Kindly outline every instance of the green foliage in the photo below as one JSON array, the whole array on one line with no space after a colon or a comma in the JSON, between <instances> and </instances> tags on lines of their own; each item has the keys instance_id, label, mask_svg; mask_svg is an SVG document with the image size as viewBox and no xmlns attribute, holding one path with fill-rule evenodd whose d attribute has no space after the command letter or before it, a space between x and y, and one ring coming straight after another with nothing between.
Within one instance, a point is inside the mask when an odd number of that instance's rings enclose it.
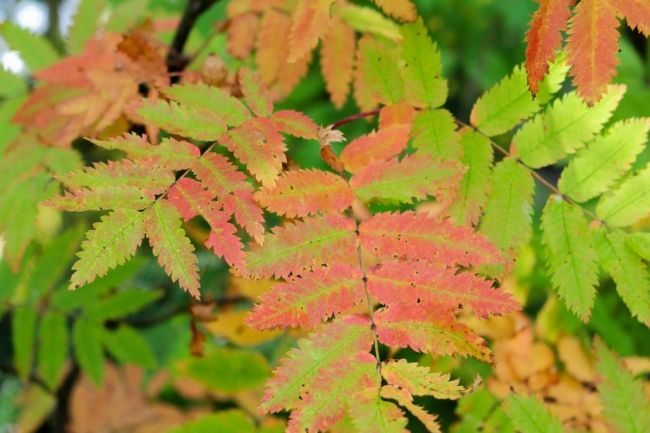
<instances>
[{"instance_id":1,"label":"green foliage","mask_svg":"<svg viewBox=\"0 0 650 433\"><path fill-rule=\"evenodd\" d=\"M253 423L247 415L243 412L237 410L221 411L216 414L205 415L194 421L186 423L182 426L171 429L166 433L210 433L214 432L227 433L254 433L258 432Z\"/></svg>"},{"instance_id":2,"label":"green foliage","mask_svg":"<svg viewBox=\"0 0 650 433\"><path fill-rule=\"evenodd\" d=\"M563 433L566 431L562 426L558 419L554 418L546 409L543 404L536 397L526 397L514 394L508 397L507 402L508 412L516 429L522 433Z\"/></svg>"},{"instance_id":3,"label":"green foliage","mask_svg":"<svg viewBox=\"0 0 650 433\"><path fill-rule=\"evenodd\" d=\"M34 73L54 64L59 60L59 55L56 50L48 40L14 24L6 21L0 25L0 35L12 49L19 52L30 71Z\"/></svg>"},{"instance_id":4,"label":"green foliage","mask_svg":"<svg viewBox=\"0 0 650 433\"><path fill-rule=\"evenodd\" d=\"M596 252L587 223L580 209L575 207L558 197L552 197L544 209L542 219L543 240L547 248L547 258L552 282L559 295L566 303L569 309L585 321L589 318L590 312L593 305L598 279L598 268Z\"/></svg>"},{"instance_id":5,"label":"green foliage","mask_svg":"<svg viewBox=\"0 0 650 433\"><path fill-rule=\"evenodd\" d=\"M83 49L85 44L93 35L97 29L101 16L104 11L105 4L105 0L81 0L78 4L72 23L68 29L68 33L66 41L66 47L69 53L74 54L80 53Z\"/></svg>"},{"instance_id":6,"label":"green foliage","mask_svg":"<svg viewBox=\"0 0 650 433\"><path fill-rule=\"evenodd\" d=\"M604 413L613 425L622 433L639 433L647 431L650 427L650 405L641 385L620 363L616 356L601 342L596 342L596 350L598 361L596 367L603 379L599 386L600 398L604 408Z\"/></svg>"}]
</instances>

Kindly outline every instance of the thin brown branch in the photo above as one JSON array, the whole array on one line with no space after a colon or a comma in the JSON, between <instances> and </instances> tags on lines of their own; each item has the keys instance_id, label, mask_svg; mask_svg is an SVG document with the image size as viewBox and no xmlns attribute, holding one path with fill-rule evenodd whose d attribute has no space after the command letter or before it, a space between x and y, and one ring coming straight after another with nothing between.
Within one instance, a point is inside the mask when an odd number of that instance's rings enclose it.
<instances>
[{"instance_id":1,"label":"thin brown branch","mask_svg":"<svg viewBox=\"0 0 650 433\"><path fill-rule=\"evenodd\" d=\"M330 125L332 129L336 129L343 125L344 125L353 121L373 116L378 115L380 111L379 109L375 109L370 111L358 113L345 117L334 123Z\"/></svg>"}]
</instances>

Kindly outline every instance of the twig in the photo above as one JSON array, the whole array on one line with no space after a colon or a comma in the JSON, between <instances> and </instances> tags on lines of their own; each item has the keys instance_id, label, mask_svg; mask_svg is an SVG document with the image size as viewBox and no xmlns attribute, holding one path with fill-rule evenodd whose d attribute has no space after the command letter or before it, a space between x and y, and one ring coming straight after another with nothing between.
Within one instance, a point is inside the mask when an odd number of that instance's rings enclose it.
<instances>
[{"instance_id":1,"label":"twig","mask_svg":"<svg viewBox=\"0 0 650 433\"><path fill-rule=\"evenodd\" d=\"M191 31L197 19L218 0L189 0L183 16L175 34L167 56L166 62L169 72L175 72L182 71L187 65L189 61L183 54L183 52Z\"/></svg>"},{"instance_id":2,"label":"twig","mask_svg":"<svg viewBox=\"0 0 650 433\"><path fill-rule=\"evenodd\" d=\"M375 109L370 111L358 113L341 119L335 123L331 124L331 128L336 129L341 126L356 120L378 115L380 111L379 109Z\"/></svg>"}]
</instances>

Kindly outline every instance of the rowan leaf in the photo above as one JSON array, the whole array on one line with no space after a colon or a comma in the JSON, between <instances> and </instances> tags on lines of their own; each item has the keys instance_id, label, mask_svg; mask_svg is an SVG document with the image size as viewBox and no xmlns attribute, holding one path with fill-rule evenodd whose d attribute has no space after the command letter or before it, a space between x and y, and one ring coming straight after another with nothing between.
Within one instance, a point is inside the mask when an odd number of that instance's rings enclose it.
<instances>
[{"instance_id":1,"label":"rowan leaf","mask_svg":"<svg viewBox=\"0 0 650 433\"><path fill-rule=\"evenodd\" d=\"M265 232L264 225L264 217L263 212L259 205L254 200L251 188L246 187L238 190L228 197L226 201L226 209L232 208L236 222L261 246L264 242L263 236Z\"/></svg>"},{"instance_id":2,"label":"rowan leaf","mask_svg":"<svg viewBox=\"0 0 650 433\"><path fill-rule=\"evenodd\" d=\"M230 409L226 410L222 410L216 413L204 415L171 429L166 433L207 433L211 432L228 433L254 433L259 432L251 419L242 411L238 409Z\"/></svg>"},{"instance_id":3,"label":"rowan leaf","mask_svg":"<svg viewBox=\"0 0 650 433\"><path fill-rule=\"evenodd\" d=\"M267 237L264 246L251 249L247 254L246 262L248 274L262 278L274 276L278 278L299 274L306 270L330 263L334 258L341 262L350 262L350 258L356 259L356 238L354 221L337 215L326 215L324 216L309 217L301 221L276 228L273 234Z\"/></svg>"},{"instance_id":4,"label":"rowan leaf","mask_svg":"<svg viewBox=\"0 0 650 433\"><path fill-rule=\"evenodd\" d=\"M334 4L334 13L340 17L358 32L378 35L393 41L400 41L401 39L399 28L393 21L387 18L380 13L370 8L348 3L339 2Z\"/></svg>"},{"instance_id":5,"label":"rowan leaf","mask_svg":"<svg viewBox=\"0 0 650 433\"><path fill-rule=\"evenodd\" d=\"M385 13L393 17L402 21L415 21L417 17L417 12L414 4L409 0L373 0Z\"/></svg>"},{"instance_id":6,"label":"rowan leaf","mask_svg":"<svg viewBox=\"0 0 650 433\"><path fill-rule=\"evenodd\" d=\"M263 87L261 83L260 78L257 74L248 69L244 68L239 71L241 89L244 96L244 101L254 114L258 116L265 117L270 116L273 110L273 102L266 88Z\"/></svg>"},{"instance_id":7,"label":"rowan leaf","mask_svg":"<svg viewBox=\"0 0 650 433\"><path fill-rule=\"evenodd\" d=\"M220 143L233 153L246 167L251 174L265 186L272 186L276 181L282 169L282 165L286 160L286 145L275 124L270 119L253 118L236 128L229 130L227 135L221 138Z\"/></svg>"},{"instance_id":8,"label":"rowan leaf","mask_svg":"<svg viewBox=\"0 0 650 433\"><path fill-rule=\"evenodd\" d=\"M576 6L569 25L567 47L569 62L572 66L571 73L578 92L588 103L592 104L599 100L606 90L607 85L616 73L619 34L617 30L619 24L613 6L609 1L593 0L583 0Z\"/></svg>"},{"instance_id":9,"label":"rowan leaf","mask_svg":"<svg viewBox=\"0 0 650 433\"><path fill-rule=\"evenodd\" d=\"M484 341L467 327L457 321L452 313L438 308L434 305L419 304L415 305L401 305L397 304L387 308L383 308L375 314L375 319L377 334L381 342L387 345L404 348L408 347L416 351L444 356L449 355L470 356L486 361L490 359L490 353Z\"/></svg>"},{"instance_id":10,"label":"rowan leaf","mask_svg":"<svg viewBox=\"0 0 650 433\"><path fill-rule=\"evenodd\" d=\"M39 347L37 371L39 375L48 386L52 389L56 389L68 356L68 337L67 320L64 314L53 311L49 311L42 316L39 328Z\"/></svg>"},{"instance_id":11,"label":"rowan leaf","mask_svg":"<svg viewBox=\"0 0 650 433\"><path fill-rule=\"evenodd\" d=\"M565 433L566 431L559 420L552 415L537 398L532 396L528 397L515 394L510 394L507 399L507 411L516 429L522 433Z\"/></svg>"},{"instance_id":12,"label":"rowan leaf","mask_svg":"<svg viewBox=\"0 0 650 433\"><path fill-rule=\"evenodd\" d=\"M173 281L178 281L181 288L187 291L195 298L200 298L199 289L200 285L197 259L194 253L194 248L181 227L181 216L171 203L160 199L144 212L144 224L146 235L149 240L154 254L163 268Z\"/></svg>"},{"instance_id":13,"label":"rowan leaf","mask_svg":"<svg viewBox=\"0 0 650 433\"><path fill-rule=\"evenodd\" d=\"M556 197L552 197L544 208L541 225L542 229L542 238L547 250L546 258L553 285L568 308L584 321L588 320L593 304L598 282L598 271L596 250L593 244L587 223L582 214L580 209Z\"/></svg>"},{"instance_id":14,"label":"rowan leaf","mask_svg":"<svg viewBox=\"0 0 650 433\"><path fill-rule=\"evenodd\" d=\"M443 220L408 211L403 213L379 213L362 222L359 228L360 238L362 248L380 257L391 257L436 262L447 265L476 266L489 263L498 263L500 258L496 250L485 238L468 228L455 226L448 220Z\"/></svg>"},{"instance_id":15,"label":"rowan leaf","mask_svg":"<svg viewBox=\"0 0 650 433\"><path fill-rule=\"evenodd\" d=\"M622 181L614 190L603 196L600 200L596 209L597 215L610 224L617 227L629 226L646 217L650 214L650 168L648 165L646 168Z\"/></svg>"},{"instance_id":16,"label":"rowan leaf","mask_svg":"<svg viewBox=\"0 0 650 433\"><path fill-rule=\"evenodd\" d=\"M572 0L538 0L539 6L532 18L526 38L527 42L526 55L526 68L528 75L528 82L532 92L537 93L539 89L539 84L549 69L549 63L555 57L555 53L562 45L562 34L566 29L571 14L570 7Z\"/></svg>"},{"instance_id":17,"label":"rowan leaf","mask_svg":"<svg viewBox=\"0 0 650 433\"><path fill-rule=\"evenodd\" d=\"M440 433L442 432L436 416L429 413L421 407L413 403L413 399L406 390L389 385L384 385L381 389L381 396L384 398L395 400L399 405L409 410L409 412L421 422L429 432L436 433Z\"/></svg>"},{"instance_id":18,"label":"rowan leaf","mask_svg":"<svg viewBox=\"0 0 650 433\"><path fill-rule=\"evenodd\" d=\"M102 385L104 370L104 356L101 342L101 338L103 330L101 324L85 316L83 316L74 322L72 337L73 348L77 361L82 369L90 378L94 384L98 387Z\"/></svg>"},{"instance_id":19,"label":"rowan leaf","mask_svg":"<svg viewBox=\"0 0 650 433\"><path fill-rule=\"evenodd\" d=\"M625 92L625 86L620 85L608 86L608 91L598 103L589 108L575 92L568 93L561 99L556 101L543 112L522 126L513 137L512 143L520 159L530 167L537 168L552 164L573 153L578 150L599 133L618 105Z\"/></svg>"},{"instance_id":20,"label":"rowan leaf","mask_svg":"<svg viewBox=\"0 0 650 433\"><path fill-rule=\"evenodd\" d=\"M29 31L9 21L6 21L0 24L0 34L10 49L17 51L31 72L34 73L44 69L56 63L59 59L59 55L56 50L48 40Z\"/></svg>"},{"instance_id":21,"label":"rowan leaf","mask_svg":"<svg viewBox=\"0 0 650 433\"><path fill-rule=\"evenodd\" d=\"M156 360L153 352L146 339L137 331L127 325L122 325L114 330L108 330L104 329L102 335L102 342L106 348L120 363L127 364L133 364L152 369L156 367Z\"/></svg>"},{"instance_id":22,"label":"rowan leaf","mask_svg":"<svg viewBox=\"0 0 650 433\"><path fill-rule=\"evenodd\" d=\"M490 241L502 251L507 254L511 253L529 240L532 233L532 203L535 185L532 177L528 170L519 164L515 159L508 158L499 162L494 168L492 184L499 186L492 189L484 210L484 215L481 221L480 230Z\"/></svg>"},{"instance_id":23,"label":"rowan leaf","mask_svg":"<svg viewBox=\"0 0 650 433\"><path fill-rule=\"evenodd\" d=\"M331 21L329 32L323 37L321 52L321 69L327 90L333 103L338 109L342 108L346 101L348 96L353 76L356 46L356 39L354 30L339 17L335 15Z\"/></svg>"},{"instance_id":24,"label":"rowan leaf","mask_svg":"<svg viewBox=\"0 0 650 433\"><path fill-rule=\"evenodd\" d=\"M192 171L200 181L204 188L208 190L212 195L217 197L222 200L229 194L244 188L245 183L246 176L237 169L225 156L210 152L205 154L194 162L192 166Z\"/></svg>"},{"instance_id":25,"label":"rowan leaf","mask_svg":"<svg viewBox=\"0 0 650 433\"><path fill-rule=\"evenodd\" d=\"M328 31L330 20L330 8L335 0L315 0L307 2L299 2L292 18L292 22L291 31L289 35L289 53L288 62L292 63L302 58L315 47L322 36Z\"/></svg>"},{"instance_id":26,"label":"rowan leaf","mask_svg":"<svg viewBox=\"0 0 650 433\"><path fill-rule=\"evenodd\" d=\"M95 163L93 167L88 167L83 170L72 172L59 177L59 180L71 189L90 188L135 187L149 194L160 194L166 191L174 181L173 173L160 166L153 166L128 160L110 161L106 163Z\"/></svg>"},{"instance_id":27,"label":"rowan leaf","mask_svg":"<svg viewBox=\"0 0 650 433\"><path fill-rule=\"evenodd\" d=\"M448 399L455 400L463 397L466 393L466 389L460 386L458 379L452 380L448 374L444 374L432 372L429 368L403 359L388 362L382 365L381 374L389 385L405 390L411 396L430 396L440 399Z\"/></svg>"},{"instance_id":28,"label":"rowan leaf","mask_svg":"<svg viewBox=\"0 0 650 433\"><path fill-rule=\"evenodd\" d=\"M611 3L618 12L618 14L625 18L627 23L632 29L636 29L642 33L647 37L650 37L650 7L642 0L617 0Z\"/></svg>"},{"instance_id":29,"label":"rowan leaf","mask_svg":"<svg viewBox=\"0 0 650 433\"><path fill-rule=\"evenodd\" d=\"M286 282L276 284L272 289L261 296L259 304L255 306L248 319L248 323L256 329L267 329L277 327L303 327L312 328L331 317L350 310L357 304L366 300L362 279L363 275L358 266L351 266L335 262L331 266L315 269L311 272L303 273L300 278L290 279Z\"/></svg>"},{"instance_id":30,"label":"rowan leaf","mask_svg":"<svg viewBox=\"0 0 650 433\"><path fill-rule=\"evenodd\" d=\"M340 158L344 165L346 170L352 173L356 173L371 163L377 161L385 161L397 155L407 147L410 130L410 125L397 124L379 130L360 137L348 143L341 153Z\"/></svg>"},{"instance_id":31,"label":"rowan leaf","mask_svg":"<svg viewBox=\"0 0 650 433\"><path fill-rule=\"evenodd\" d=\"M650 325L650 275L645 264L626 243L626 235L617 231L606 232L602 229L597 232L595 243L600 263L605 270L613 279L616 284L617 291L629 309L633 316L643 323Z\"/></svg>"},{"instance_id":32,"label":"rowan leaf","mask_svg":"<svg viewBox=\"0 0 650 433\"><path fill-rule=\"evenodd\" d=\"M234 57L242 60L248 58L254 48L258 31L260 25L260 21L256 14L252 13L247 13L238 16L231 19L228 30L228 44L227 42L228 53Z\"/></svg>"},{"instance_id":33,"label":"rowan leaf","mask_svg":"<svg viewBox=\"0 0 650 433\"><path fill-rule=\"evenodd\" d=\"M38 314L34 307L25 306L17 306L11 317L11 333L14 365L18 376L24 380L28 380L31 370L35 355L35 348Z\"/></svg>"},{"instance_id":34,"label":"rowan leaf","mask_svg":"<svg viewBox=\"0 0 650 433\"><path fill-rule=\"evenodd\" d=\"M163 89L163 93L183 106L193 110L202 111L206 111L222 119L225 124L231 127L235 127L240 125L251 117L250 113L244 104L238 99L230 95L220 88L202 83L193 83L173 86Z\"/></svg>"},{"instance_id":35,"label":"rowan leaf","mask_svg":"<svg viewBox=\"0 0 650 433\"><path fill-rule=\"evenodd\" d=\"M291 19L286 14L272 8L269 8L263 15L260 25L260 29L257 38L257 44L256 63L258 68L260 79L264 84L268 86L274 83L278 78L282 62L286 61L288 54L288 49L286 37L290 33L291 25ZM252 104L247 102L251 108L259 115L266 115L270 114L271 110L265 101L258 100ZM258 104L265 109L258 113L254 108Z\"/></svg>"},{"instance_id":36,"label":"rowan leaf","mask_svg":"<svg viewBox=\"0 0 650 433\"><path fill-rule=\"evenodd\" d=\"M518 310L518 305L511 296L503 291L492 287L492 281L486 280L468 272L456 273L456 270L421 262L412 263L406 262L385 263L368 273L368 291L383 304L392 305L401 303L414 305L421 301L427 300L451 311L457 310L460 305L471 308L478 316L482 318Z\"/></svg>"},{"instance_id":37,"label":"rowan leaf","mask_svg":"<svg viewBox=\"0 0 650 433\"><path fill-rule=\"evenodd\" d=\"M226 130L226 126L224 120L215 113L205 110L193 108L173 102L166 102L158 99L156 102L147 101L137 112L144 122L158 126L170 133L206 141L217 140Z\"/></svg>"},{"instance_id":38,"label":"rowan leaf","mask_svg":"<svg viewBox=\"0 0 650 433\"><path fill-rule=\"evenodd\" d=\"M72 267L73 272L70 278L70 288L74 289L93 281L98 277L104 276L110 270L125 262L134 255L144 236L144 214L136 210L126 209L118 209L103 217L86 235L86 239L81 243L81 250L78 254L78 259Z\"/></svg>"},{"instance_id":39,"label":"rowan leaf","mask_svg":"<svg viewBox=\"0 0 650 433\"><path fill-rule=\"evenodd\" d=\"M366 35L359 40L357 55L357 72L355 85L365 87L372 100L387 105L397 103L403 100L404 94L404 85L399 68L399 60L400 54L397 49L386 42ZM362 104L358 104L364 108Z\"/></svg>"},{"instance_id":40,"label":"rowan leaf","mask_svg":"<svg viewBox=\"0 0 650 433\"><path fill-rule=\"evenodd\" d=\"M641 433L650 430L650 403L644 391L643 386L639 381L635 380L631 373L627 371L614 354L601 342L597 340L595 347L598 360L596 367L602 378L598 385L600 399L606 419L621 433Z\"/></svg>"},{"instance_id":41,"label":"rowan leaf","mask_svg":"<svg viewBox=\"0 0 650 433\"><path fill-rule=\"evenodd\" d=\"M491 171L493 160L493 150L488 138L472 130L468 129L461 131L460 144L462 151L461 163L466 167L466 171L460 182L456 198L450 207L449 212L457 224L464 224L473 225L478 221L481 215L481 209L485 206L492 181L492 175Z\"/></svg>"},{"instance_id":42,"label":"rowan leaf","mask_svg":"<svg viewBox=\"0 0 650 433\"><path fill-rule=\"evenodd\" d=\"M449 111L444 109L439 109L433 110L425 109L418 112L413 124L413 137L412 144L418 153L426 153L444 159L459 159L463 153L459 141L455 119Z\"/></svg>"},{"instance_id":43,"label":"rowan leaf","mask_svg":"<svg viewBox=\"0 0 650 433\"><path fill-rule=\"evenodd\" d=\"M274 187L262 189L255 194L255 198L261 205L269 210L291 218L300 217L312 214L338 212L342 211L351 206L354 196L350 188L343 178L332 173L318 170L289 170L283 173Z\"/></svg>"},{"instance_id":44,"label":"rowan leaf","mask_svg":"<svg viewBox=\"0 0 650 433\"><path fill-rule=\"evenodd\" d=\"M125 209L140 210L146 208L155 200L153 195L137 187L125 186L121 187L98 187L91 189L78 189L73 192L47 200L44 204L53 207L64 210L77 212L94 210Z\"/></svg>"},{"instance_id":45,"label":"rowan leaf","mask_svg":"<svg viewBox=\"0 0 650 433\"><path fill-rule=\"evenodd\" d=\"M301 395L301 401L296 410L292 411L287 427L287 433L299 433L307 431L326 431L343 417L349 404L354 404L354 400L351 395L359 389L374 382L373 378L377 374L375 357L367 353L360 353L355 357L332 363L328 369L329 380L316 381L312 387Z\"/></svg>"},{"instance_id":46,"label":"rowan leaf","mask_svg":"<svg viewBox=\"0 0 650 433\"><path fill-rule=\"evenodd\" d=\"M483 94L473 106L470 118L471 124L488 136L496 136L507 132L524 120L537 112L540 108L538 102L533 98L528 86L525 69L520 66L516 66L511 75L503 79Z\"/></svg>"},{"instance_id":47,"label":"rowan leaf","mask_svg":"<svg viewBox=\"0 0 650 433\"><path fill-rule=\"evenodd\" d=\"M640 232L628 234L626 240L627 244L634 252L645 260L650 262L650 233Z\"/></svg>"},{"instance_id":48,"label":"rowan leaf","mask_svg":"<svg viewBox=\"0 0 650 433\"><path fill-rule=\"evenodd\" d=\"M28 87L25 79L10 71L6 70L4 66L0 66L0 96L4 98L16 98L27 93ZM5 117L4 112L8 107L4 105L5 101L4 100L0 110L0 117L4 126L4 119Z\"/></svg>"},{"instance_id":49,"label":"rowan leaf","mask_svg":"<svg viewBox=\"0 0 650 433\"><path fill-rule=\"evenodd\" d=\"M150 145L145 137L134 134L123 134L125 135L112 138L108 140L90 140L96 145L106 149L123 151L132 161L150 162L165 168L177 170L189 168L194 160L200 156L200 151L196 146L186 141L176 140L172 138L164 138L158 145L154 146Z\"/></svg>"},{"instance_id":50,"label":"rowan leaf","mask_svg":"<svg viewBox=\"0 0 650 433\"><path fill-rule=\"evenodd\" d=\"M554 61L551 62L548 67L548 71L541 81L538 82L538 88L535 97L541 106L542 105L546 104L552 99L554 95L560 91L567 77L570 67L567 60L567 55L565 50L558 53Z\"/></svg>"},{"instance_id":51,"label":"rowan leaf","mask_svg":"<svg viewBox=\"0 0 650 433\"><path fill-rule=\"evenodd\" d=\"M336 378L329 373L333 371L339 371L334 367L346 361L353 363L358 354L367 353L372 345L373 337L369 320L360 316L350 316L325 325L305 339L299 340L297 348L291 349L275 371L275 375L267 384L267 389L262 402L262 409L266 412L277 412L283 409L294 409L300 406L305 396L312 400L311 391L320 383L324 382L322 378L327 377L330 381Z\"/></svg>"},{"instance_id":52,"label":"rowan leaf","mask_svg":"<svg viewBox=\"0 0 650 433\"><path fill-rule=\"evenodd\" d=\"M212 249L217 256L223 257L226 262L232 267L238 270L245 270L245 263L244 246L241 240L236 234L236 227L228 221L229 215L224 212L212 212L206 218L211 227L211 231L208 238L205 243L206 247Z\"/></svg>"},{"instance_id":53,"label":"rowan leaf","mask_svg":"<svg viewBox=\"0 0 650 433\"><path fill-rule=\"evenodd\" d=\"M318 126L307 116L297 111L289 110L282 110L274 113L270 118L281 132L297 137L308 139L318 139Z\"/></svg>"},{"instance_id":54,"label":"rowan leaf","mask_svg":"<svg viewBox=\"0 0 650 433\"><path fill-rule=\"evenodd\" d=\"M405 203L409 203L416 199L423 199L433 195L439 202L446 204L450 203L456 192L459 180L463 173L462 167L456 161L442 161L438 159L434 159L427 155L415 155L405 156L401 161L395 158L388 161L372 163L354 175L350 180L350 185L358 199L364 202L375 200Z\"/></svg>"},{"instance_id":55,"label":"rowan leaf","mask_svg":"<svg viewBox=\"0 0 650 433\"><path fill-rule=\"evenodd\" d=\"M66 47L68 52L72 54L78 54L82 52L87 41L93 36L97 29L101 16L104 12L105 4L105 0L81 0L77 5L76 11L72 19L72 22L67 30Z\"/></svg>"},{"instance_id":56,"label":"rowan leaf","mask_svg":"<svg viewBox=\"0 0 650 433\"><path fill-rule=\"evenodd\" d=\"M563 171L558 184L560 191L579 202L583 202L595 197L606 191L629 169L639 153L644 149L650 127L650 119L631 119L614 124L604 135L598 137L585 148L581 150Z\"/></svg>"},{"instance_id":57,"label":"rowan leaf","mask_svg":"<svg viewBox=\"0 0 650 433\"><path fill-rule=\"evenodd\" d=\"M355 402L349 406L353 425L359 433L409 433L406 428L408 421L405 417L403 412L396 404L382 400L378 384L374 386L360 391L354 395Z\"/></svg>"},{"instance_id":58,"label":"rowan leaf","mask_svg":"<svg viewBox=\"0 0 650 433\"><path fill-rule=\"evenodd\" d=\"M405 95L407 100L415 106L433 108L438 107L446 102L448 91L447 81L442 76L442 67L440 53L436 44L429 37L424 22L420 19L412 24L406 24L401 27L402 43L402 71L405 87ZM400 3L388 1L386 3Z\"/></svg>"}]
</instances>

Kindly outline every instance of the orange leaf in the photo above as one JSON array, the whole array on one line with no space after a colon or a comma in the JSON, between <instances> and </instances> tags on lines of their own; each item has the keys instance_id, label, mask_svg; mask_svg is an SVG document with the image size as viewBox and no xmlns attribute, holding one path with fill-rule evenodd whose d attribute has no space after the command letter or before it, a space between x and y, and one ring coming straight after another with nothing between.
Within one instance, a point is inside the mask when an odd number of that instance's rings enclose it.
<instances>
[{"instance_id":1,"label":"orange leaf","mask_svg":"<svg viewBox=\"0 0 650 433\"><path fill-rule=\"evenodd\" d=\"M527 35L526 66L530 88L533 92L537 92L539 82L544 76L548 70L548 62L552 60L556 50L560 48L562 44L562 32L566 30L567 23L571 14L569 6L574 0L537 0L540 4L539 8L535 13L530 23L530 29Z\"/></svg>"},{"instance_id":2,"label":"orange leaf","mask_svg":"<svg viewBox=\"0 0 650 433\"><path fill-rule=\"evenodd\" d=\"M414 4L409 0L373 0L385 13L399 20L410 22L415 21L417 17L417 12Z\"/></svg>"},{"instance_id":3,"label":"orange leaf","mask_svg":"<svg viewBox=\"0 0 650 433\"><path fill-rule=\"evenodd\" d=\"M306 56L317 45L318 41L327 31L329 27L330 17L330 7L335 0L312 0L308 1L301 1L293 14L291 32L289 38L289 46L290 54L288 60L291 63L295 62Z\"/></svg>"},{"instance_id":4,"label":"orange leaf","mask_svg":"<svg viewBox=\"0 0 650 433\"><path fill-rule=\"evenodd\" d=\"M333 17L330 30L323 39L321 53L321 68L328 92L334 105L339 109L343 107L348 96L350 83L353 77L354 60L356 47L355 31L339 17Z\"/></svg>"},{"instance_id":5,"label":"orange leaf","mask_svg":"<svg viewBox=\"0 0 650 433\"><path fill-rule=\"evenodd\" d=\"M624 17L631 28L636 28L647 37L650 37L650 3L646 0L616 0L612 3L619 13Z\"/></svg>"},{"instance_id":6,"label":"orange leaf","mask_svg":"<svg viewBox=\"0 0 650 433\"><path fill-rule=\"evenodd\" d=\"M227 33L228 37L228 52L234 57L241 59L247 58L250 54L255 44L255 37L259 23L258 17L255 14L250 13L238 16L232 19Z\"/></svg>"},{"instance_id":7,"label":"orange leaf","mask_svg":"<svg viewBox=\"0 0 650 433\"><path fill-rule=\"evenodd\" d=\"M569 62L572 66L571 74L574 78L574 82L581 96L589 103L595 103L606 90L606 86L616 73L619 34L617 28L619 24L614 11L608 0L582 0L575 9L575 13L570 23L568 44Z\"/></svg>"},{"instance_id":8,"label":"orange leaf","mask_svg":"<svg viewBox=\"0 0 650 433\"><path fill-rule=\"evenodd\" d=\"M257 50L256 61L263 84L270 85L275 82L278 76L281 64L285 62L288 52L286 37L290 30L291 22L289 17L285 14L273 9L269 9L264 15L261 21L257 44Z\"/></svg>"}]
</instances>

